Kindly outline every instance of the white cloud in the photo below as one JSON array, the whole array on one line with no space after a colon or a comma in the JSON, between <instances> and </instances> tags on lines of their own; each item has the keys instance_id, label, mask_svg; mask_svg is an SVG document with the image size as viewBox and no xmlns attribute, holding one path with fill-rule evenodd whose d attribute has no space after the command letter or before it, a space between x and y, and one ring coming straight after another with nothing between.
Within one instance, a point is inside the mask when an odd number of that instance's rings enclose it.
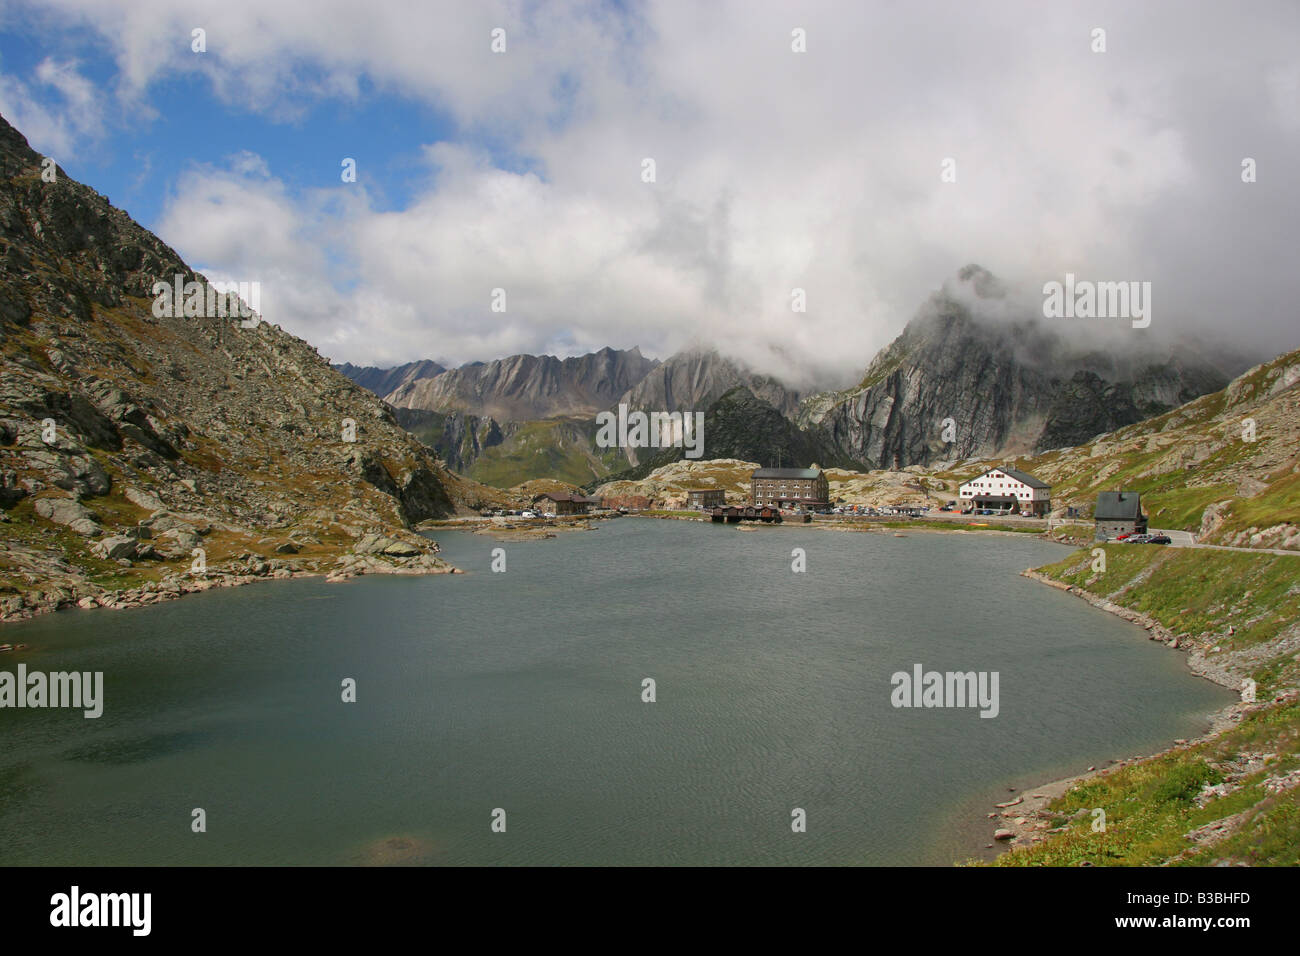
<instances>
[{"instance_id":1,"label":"white cloud","mask_svg":"<svg viewBox=\"0 0 1300 956\"><path fill-rule=\"evenodd\" d=\"M103 133L103 99L93 84L79 72L79 64L74 60L58 60L47 56L39 62L33 72L33 84L10 74L0 74L0 112L26 135L35 148L42 150L60 163L69 162L86 144L93 144Z\"/></svg>"},{"instance_id":2,"label":"white cloud","mask_svg":"<svg viewBox=\"0 0 1300 956\"><path fill-rule=\"evenodd\" d=\"M179 71L201 71L223 100L276 117L295 115L316 98L358 100L361 75L383 93L415 97L455 117L464 138L428 146L429 185L400 210L381 210L361 183L304 193L256 156L192 170L169 203L158 229L187 259L236 276L264 273L263 312L337 358L383 364L432 355L459 361L511 352L640 345L661 356L692 340L712 340L759 364L786 353L778 371L858 372L938 283L972 260L1026 287L1063 274L1155 282L1160 322L1211 330L1225 318L1280 347L1289 336L1297 280L1291 264L1300 188L1285 172L1300 143L1293 96L1298 68L1295 12L1281 2L1248 17L1210 3L909 5L648 2L626 13L594 4L277 2L226 0L216 5L150 0L46 0L49 8L104 35L119 65L120 96L147 102L150 87ZM488 142L531 160L538 174L496 170L480 148ZM1244 187L1238 163L1253 155L1271 178ZM507 29L508 52L492 55L488 36L495 25ZM1090 30L1108 29L1108 53L1089 51ZM207 29L208 54L188 49L193 26ZM509 312L489 312L489 294L506 288ZM790 30L807 30L808 53L791 53ZM794 287L807 290L808 314L789 310ZM640 182L642 158L656 159L658 182ZM956 159L957 182L940 182L940 162ZM74 102L80 89L64 77L65 98Z\"/></svg>"}]
</instances>

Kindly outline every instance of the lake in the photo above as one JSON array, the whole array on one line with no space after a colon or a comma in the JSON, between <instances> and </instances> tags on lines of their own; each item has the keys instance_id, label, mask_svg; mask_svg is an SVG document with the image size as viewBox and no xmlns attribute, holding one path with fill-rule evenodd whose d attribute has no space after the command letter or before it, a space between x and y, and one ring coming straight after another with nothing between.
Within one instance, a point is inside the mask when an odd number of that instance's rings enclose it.
<instances>
[{"instance_id":1,"label":"lake","mask_svg":"<svg viewBox=\"0 0 1300 956\"><path fill-rule=\"evenodd\" d=\"M3 639L32 647L0 658L0 669L103 671L103 717L85 720L79 710L0 709L0 863L9 864L941 864L984 854L994 826L983 815L1008 792L1197 735L1234 695L1189 674L1182 655L1147 640L1141 629L1017 573L1061 558L1068 550L1032 536L832 533L805 527L759 528L628 518L546 540L506 543L466 532L436 533L445 557L469 574L422 577L376 576L335 584L307 578L212 591L141 610L64 611L5 628ZM895 708L891 674L924 670L998 672L998 716L984 719L976 707ZM791 572L793 548L806 550L806 573ZM206 833L190 831L195 807L206 813ZM341 700L343 679L356 680L356 702ZM506 572L491 572L494 548L504 549ZM791 831L795 807L806 813L806 832ZM642 701L645 678L654 679L655 702ZM504 810L505 832L492 831L496 809Z\"/></svg>"}]
</instances>

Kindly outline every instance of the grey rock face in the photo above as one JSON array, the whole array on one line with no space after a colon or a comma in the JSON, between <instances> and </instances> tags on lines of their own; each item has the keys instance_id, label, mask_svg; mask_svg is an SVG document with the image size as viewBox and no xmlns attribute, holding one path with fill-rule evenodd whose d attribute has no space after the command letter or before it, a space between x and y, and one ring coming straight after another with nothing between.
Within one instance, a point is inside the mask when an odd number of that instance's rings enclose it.
<instances>
[{"instance_id":1,"label":"grey rock face","mask_svg":"<svg viewBox=\"0 0 1300 956\"><path fill-rule=\"evenodd\" d=\"M590 416L616 402L621 395L644 379L658 363L642 356L637 348L626 352L605 348L597 352L562 360L552 356L517 355L485 363L473 363L427 378L410 381L385 397L395 407L444 412L460 412L501 421L530 421L562 416Z\"/></svg>"},{"instance_id":2,"label":"grey rock face","mask_svg":"<svg viewBox=\"0 0 1300 956\"><path fill-rule=\"evenodd\" d=\"M427 359L390 368L379 368L371 366L356 366L346 362L333 367L355 383L382 398L400 387L420 379L430 378L445 371L445 366Z\"/></svg>"},{"instance_id":3,"label":"grey rock face","mask_svg":"<svg viewBox=\"0 0 1300 956\"><path fill-rule=\"evenodd\" d=\"M73 503L41 504L33 516L20 510L23 498L57 488L103 505L91 505L109 526L95 553L114 561L184 554L199 543L197 528L212 527L249 545L273 529L310 532L340 548L338 532L360 526L400 530L412 521L474 509L489 491L450 474L427 448L399 427L380 399L344 378L311 346L263 320L244 327L237 317L155 314L154 283L196 283L202 292L207 283L164 244L97 193L59 171L56 183L41 181L41 159L18 132L0 118L0 498L6 520L25 522L53 539L60 526L95 535L99 527ZM76 564L89 550L69 554L0 540L0 582L49 579L94 593L85 570ZM55 605L60 598L22 598L18 610ZM155 512L147 522L136 526L130 505ZM158 513L164 504L184 512L184 520ZM171 531L154 549L144 537ZM344 437L347 420L356 423L355 441Z\"/></svg>"},{"instance_id":4,"label":"grey rock face","mask_svg":"<svg viewBox=\"0 0 1300 956\"><path fill-rule=\"evenodd\" d=\"M688 350L675 354L648 374L636 385L617 399L633 409L672 411L705 411L731 389L741 386L788 417L792 417L798 408L799 394L769 376L757 374L713 350Z\"/></svg>"},{"instance_id":5,"label":"grey rock face","mask_svg":"<svg viewBox=\"0 0 1300 956\"><path fill-rule=\"evenodd\" d=\"M74 499L45 497L35 501L34 508L37 514L59 525L68 526L71 530L88 537L97 534L100 528L94 514Z\"/></svg>"},{"instance_id":6,"label":"grey rock face","mask_svg":"<svg viewBox=\"0 0 1300 956\"><path fill-rule=\"evenodd\" d=\"M968 303L1002 297L995 279L974 265L958 274L967 288L962 296L949 289L936 293L901 335L872 361L858 387L809 397L802 403L796 419L802 427L822 426L847 456L882 469L972 457L1022 453L1084 442L1099 434L1168 410L1166 399L1182 395L1175 404L1223 387L1228 378L1210 362L1133 346L1127 351L1082 351L1035 316L1018 321L979 319Z\"/></svg>"},{"instance_id":7,"label":"grey rock face","mask_svg":"<svg viewBox=\"0 0 1300 956\"><path fill-rule=\"evenodd\" d=\"M109 560L128 559L136 556L137 539L122 535L109 537L95 543L93 550L101 556Z\"/></svg>"}]
</instances>

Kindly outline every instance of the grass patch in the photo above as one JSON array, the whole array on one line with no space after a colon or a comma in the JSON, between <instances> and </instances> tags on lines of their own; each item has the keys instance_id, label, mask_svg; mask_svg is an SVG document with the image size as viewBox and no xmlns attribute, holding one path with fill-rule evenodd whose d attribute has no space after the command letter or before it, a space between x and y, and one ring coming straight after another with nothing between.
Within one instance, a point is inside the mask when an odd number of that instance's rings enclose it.
<instances>
[{"instance_id":1,"label":"grass patch","mask_svg":"<svg viewBox=\"0 0 1300 956\"><path fill-rule=\"evenodd\" d=\"M1259 865L1295 865L1300 862L1300 788L1272 794L1262 786L1266 778L1279 776L1300 763L1300 704L1290 701L1262 708L1244 716L1241 725L1207 741L1094 777L1064 794L1048 808L1068 829L1043 843L1001 855L992 864L999 866L1074 866L1086 862L1096 865L1209 865L1227 859ZM1194 829L1242 814L1240 828L1218 843L1199 843L1187 837ZM1232 793L1196 801L1205 786L1223 782L1233 767L1243 768L1247 759L1260 760L1262 754L1272 754L1257 771L1237 773ZM1093 831L1094 808L1105 810L1105 832Z\"/></svg>"}]
</instances>

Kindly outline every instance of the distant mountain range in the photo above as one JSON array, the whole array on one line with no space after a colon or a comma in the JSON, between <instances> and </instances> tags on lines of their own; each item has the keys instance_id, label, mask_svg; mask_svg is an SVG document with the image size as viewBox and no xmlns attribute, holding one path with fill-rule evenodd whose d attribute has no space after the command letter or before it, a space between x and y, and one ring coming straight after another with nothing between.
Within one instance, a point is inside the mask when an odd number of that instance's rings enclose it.
<instances>
[{"instance_id":1,"label":"distant mountain range","mask_svg":"<svg viewBox=\"0 0 1300 956\"><path fill-rule=\"evenodd\" d=\"M770 403L756 396L745 385L738 385L723 394L709 406L704 419L705 456L709 459L731 459L801 467L814 463L827 467L857 468L859 463L845 458L841 450L834 446L820 429L801 429ZM687 459L684 448L671 447L653 452L630 468L588 481L585 486L590 489L607 481L639 481L665 465Z\"/></svg>"},{"instance_id":2,"label":"distant mountain range","mask_svg":"<svg viewBox=\"0 0 1300 956\"><path fill-rule=\"evenodd\" d=\"M409 383L419 379L431 378L447 370L439 363L429 360L422 360L390 368L361 367L345 363L333 367L358 385L376 394L381 398Z\"/></svg>"},{"instance_id":3,"label":"distant mountain range","mask_svg":"<svg viewBox=\"0 0 1300 956\"><path fill-rule=\"evenodd\" d=\"M618 399L633 409L675 411L706 411L726 393L742 386L756 397L791 419L799 405L799 394L773 377L756 373L734 360L726 358L715 350L689 349L675 354L652 370L638 383Z\"/></svg>"},{"instance_id":4,"label":"distant mountain range","mask_svg":"<svg viewBox=\"0 0 1300 956\"><path fill-rule=\"evenodd\" d=\"M513 485L535 477L558 478L578 485L639 463L645 450L596 448L595 414L625 404L635 410L707 411L728 391L744 387L780 417L792 417L800 396L775 379L754 372L712 350L687 350L661 362L643 357L639 350L604 350L562 360L552 356L517 355L490 362L476 362L448 370L433 362L429 374L417 374L418 362L391 369L339 365L334 367L357 383L372 390L394 408L399 420L435 449L450 467L483 481ZM389 392L381 390L397 381Z\"/></svg>"},{"instance_id":5,"label":"distant mountain range","mask_svg":"<svg viewBox=\"0 0 1300 956\"><path fill-rule=\"evenodd\" d=\"M638 383L660 363L642 356L639 350L621 351L606 347L597 352L561 360L553 356L516 355L485 363L477 362L404 383L383 397L392 406L443 412L462 412L500 421L528 421L564 416L594 416Z\"/></svg>"},{"instance_id":6,"label":"distant mountain range","mask_svg":"<svg viewBox=\"0 0 1300 956\"><path fill-rule=\"evenodd\" d=\"M860 469L890 468L1034 451L1079 444L1098 434L1160 414L1198 396L1218 390L1252 361L1181 344L1156 345L1143 333L1080 345L1077 326L1070 335L1032 311L1015 316L996 277L972 264L928 299L898 337L869 362L861 382L849 388L806 395L713 349L689 348L660 363L632 351L607 349L570 359L524 355L447 370L436 363L414 363L389 370L336 366L342 373L380 395L455 469L481 481L511 485L542 476L586 485L597 479L641 475L650 461L661 465L680 456L680 450L596 449L594 415L623 403L632 409L706 412L705 456L764 461L815 455L820 463Z\"/></svg>"}]
</instances>

